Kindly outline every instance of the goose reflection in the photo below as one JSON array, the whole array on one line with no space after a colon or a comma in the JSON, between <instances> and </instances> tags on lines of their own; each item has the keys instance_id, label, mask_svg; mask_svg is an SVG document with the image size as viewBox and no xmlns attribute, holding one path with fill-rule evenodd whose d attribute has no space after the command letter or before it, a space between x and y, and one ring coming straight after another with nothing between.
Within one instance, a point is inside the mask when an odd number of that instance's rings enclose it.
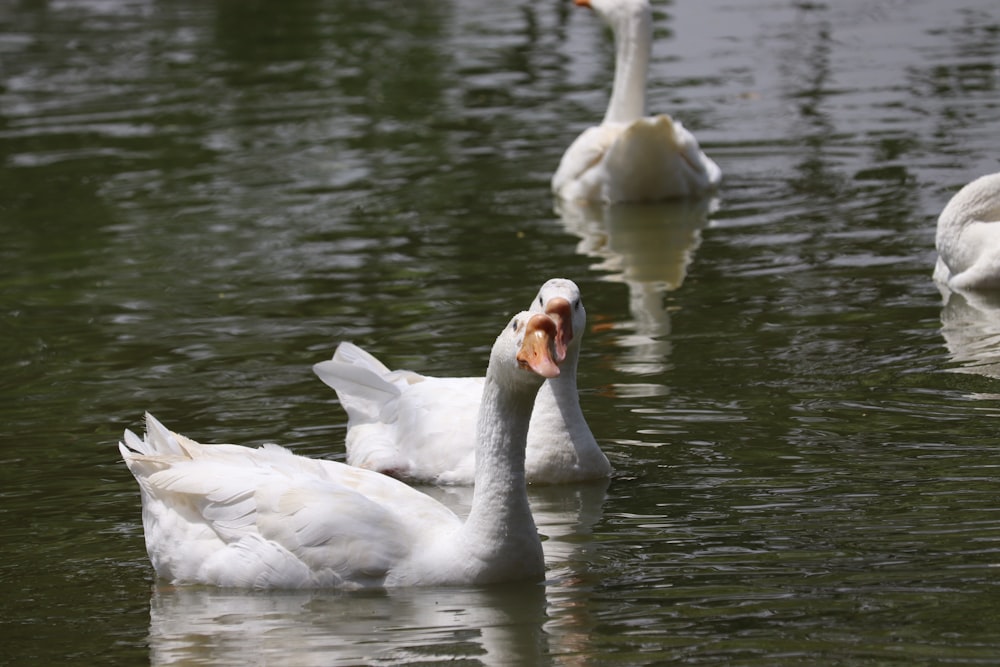
<instances>
[{"instance_id":1,"label":"goose reflection","mask_svg":"<svg viewBox=\"0 0 1000 667\"><path fill-rule=\"evenodd\" d=\"M150 603L150 665L189 664L236 665L261 664L310 665L353 664L401 664L432 661L458 661L488 665L539 664L549 652L542 626L545 621L545 586L531 583L477 588L423 588L370 591L253 591L199 587L172 587L155 590Z\"/></svg>"},{"instance_id":2,"label":"goose reflection","mask_svg":"<svg viewBox=\"0 0 1000 667\"><path fill-rule=\"evenodd\" d=\"M529 500L537 528L543 539L547 584L547 616L543 629L550 655L561 655L560 664L577 664L575 658L580 657L579 664L590 664L586 657L590 655L592 631L598 623L589 604L592 591L599 583L593 574L594 553L598 546L593 536L594 528L603 517L603 508L609 483L608 478L575 485L529 486ZM460 516L465 516L471 505L472 487L448 487L421 489L439 500Z\"/></svg>"},{"instance_id":3,"label":"goose reflection","mask_svg":"<svg viewBox=\"0 0 1000 667\"><path fill-rule=\"evenodd\" d=\"M941 331L953 361L960 365L954 371L979 374L989 377L1000 378L1000 293L955 291L938 284L944 300L941 315L942 327Z\"/></svg>"},{"instance_id":4,"label":"goose reflection","mask_svg":"<svg viewBox=\"0 0 1000 667\"><path fill-rule=\"evenodd\" d=\"M620 344L628 350L617 366L620 371L638 374L655 374L666 370L666 361L671 351L670 342L664 338L671 332L670 316L663 303L663 294L680 288L686 277L688 268L701 241L701 230L707 226L709 215L717 206L717 198L652 204L597 204L569 201L557 202L556 208L567 231L581 238L576 251L601 260L590 268L608 272L606 280L625 282L629 291L629 309L632 319L627 325L633 333L620 337Z\"/></svg>"}]
</instances>

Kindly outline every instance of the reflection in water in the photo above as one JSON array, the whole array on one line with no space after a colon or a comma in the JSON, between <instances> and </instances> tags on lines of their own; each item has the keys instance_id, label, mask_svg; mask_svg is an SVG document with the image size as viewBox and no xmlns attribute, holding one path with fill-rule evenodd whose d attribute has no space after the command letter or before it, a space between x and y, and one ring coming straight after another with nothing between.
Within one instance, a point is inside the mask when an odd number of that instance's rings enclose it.
<instances>
[{"instance_id":1,"label":"reflection in water","mask_svg":"<svg viewBox=\"0 0 1000 667\"><path fill-rule=\"evenodd\" d=\"M587 656L592 644L591 633L596 623L589 600L592 588L591 566L597 546L593 537L594 528L603 517L603 508L610 480L605 479L577 485L529 486L529 499L538 531L542 535L548 591L547 614L544 629L550 654L564 656L576 655ZM423 490L445 504L463 518L470 510L473 487L428 487Z\"/></svg>"},{"instance_id":2,"label":"reflection in water","mask_svg":"<svg viewBox=\"0 0 1000 667\"><path fill-rule=\"evenodd\" d=\"M594 655L592 632L597 623L590 601L592 588L594 552L599 548L593 536L595 528L602 518L609 480L605 479L567 488L568 485L529 488L529 499L538 529L543 538L543 547L547 569L548 591L548 616L544 628L552 654L564 656L563 664L575 664L573 655L580 664L590 664L588 657Z\"/></svg>"},{"instance_id":3,"label":"reflection in water","mask_svg":"<svg viewBox=\"0 0 1000 667\"><path fill-rule=\"evenodd\" d=\"M259 592L193 587L155 589L150 604L150 665L193 663L219 665L274 664L301 665L364 664L397 664L435 660L474 660L487 665L536 665L547 652L542 625L545 619L545 588L537 583L478 588L421 588L386 591L343 592L333 591L291 592Z\"/></svg>"},{"instance_id":4,"label":"reflection in water","mask_svg":"<svg viewBox=\"0 0 1000 667\"><path fill-rule=\"evenodd\" d=\"M678 289L684 281L688 267L701 240L701 229L707 226L709 215L716 205L717 199L649 204L622 204L610 205L563 201L558 203L557 210L566 229L582 239L576 248L579 252L602 260L591 268L611 272L607 279L624 282L629 288L629 309L633 319L628 325L633 331L632 335L622 337L618 343L627 350L616 363L619 371L638 374L662 373L667 367L666 361L671 349L670 342L664 338L670 333L670 316L663 305L663 294Z\"/></svg>"},{"instance_id":5,"label":"reflection in water","mask_svg":"<svg viewBox=\"0 0 1000 667\"><path fill-rule=\"evenodd\" d=\"M979 374L990 377L1000 378L1000 293L953 292L943 285L938 285L944 301L941 313L942 327L941 331L953 360L960 365L955 371Z\"/></svg>"}]
</instances>

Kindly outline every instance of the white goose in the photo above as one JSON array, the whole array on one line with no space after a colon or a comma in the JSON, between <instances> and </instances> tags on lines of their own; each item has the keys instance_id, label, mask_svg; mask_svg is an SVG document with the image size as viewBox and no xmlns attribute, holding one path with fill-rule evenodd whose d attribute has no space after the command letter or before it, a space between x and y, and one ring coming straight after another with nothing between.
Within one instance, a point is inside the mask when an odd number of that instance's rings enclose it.
<instances>
[{"instance_id":1,"label":"white goose","mask_svg":"<svg viewBox=\"0 0 1000 667\"><path fill-rule=\"evenodd\" d=\"M335 462L300 457L274 444L255 449L232 445L202 445L167 430L149 414L144 440L127 430L119 450L140 485L147 552L158 575L173 582L260 588L288 588L472 584L541 579L544 575L543 549L529 508L524 471L526 435L535 395L544 378L559 375L554 356L556 325L547 315L526 313L517 314L496 340L491 353L478 422L475 494L469 516L464 522L441 503L388 476Z\"/></svg>"},{"instance_id":2,"label":"white goose","mask_svg":"<svg viewBox=\"0 0 1000 667\"><path fill-rule=\"evenodd\" d=\"M349 419L346 439L347 463L414 482L462 485L473 484L476 469L475 418L483 393L483 377L437 378L405 370L390 371L381 361L351 343L340 343L331 359L312 367L321 380L336 390ZM567 279L551 279L544 284L529 309L550 314L558 325L557 354L562 358L560 375L545 382L537 396L527 439L526 471L528 483L541 484L566 483L608 477L612 468L592 434L580 407L576 380L580 346L586 323L586 314L577 284Z\"/></svg>"},{"instance_id":3,"label":"white goose","mask_svg":"<svg viewBox=\"0 0 1000 667\"><path fill-rule=\"evenodd\" d=\"M983 176L966 185L954 195L942 211L937 222L936 243L938 257L933 278L951 289L960 290L995 289L1000 288L1000 172Z\"/></svg>"},{"instance_id":4,"label":"white goose","mask_svg":"<svg viewBox=\"0 0 1000 667\"><path fill-rule=\"evenodd\" d=\"M631 202L700 197L717 188L721 180L721 169L701 151L697 140L681 123L666 115L646 117L646 86L652 39L652 17L648 0L576 0L577 5L592 8L612 29L617 49L615 73L610 101L601 125L588 128L567 149L552 179L552 189L561 199L616 202Z\"/></svg>"}]
</instances>

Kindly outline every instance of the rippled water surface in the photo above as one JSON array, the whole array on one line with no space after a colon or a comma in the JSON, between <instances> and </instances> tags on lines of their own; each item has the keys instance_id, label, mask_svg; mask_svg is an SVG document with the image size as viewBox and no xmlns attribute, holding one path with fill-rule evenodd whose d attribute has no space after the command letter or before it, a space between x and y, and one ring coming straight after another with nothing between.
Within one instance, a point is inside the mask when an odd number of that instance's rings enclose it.
<instances>
[{"instance_id":1,"label":"rippled water surface","mask_svg":"<svg viewBox=\"0 0 1000 667\"><path fill-rule=\"evenodd\" d=\"M456 660L464 664L994 664L1000 654L1000 351L1000 306L995 298L942 295L931 281L935 217L953 192L1000 163L1000 17L994 0L688 1L658 4L649 105L683 120L725 172L724 186L712 202L606 209L553 205L547 183L563 150L580 130L602 117L614 61L608 35L591 14L567 2L101 1L0 3L0 487L2 664L391 664ZM589 318L580 371L581 399L592 428L617 470L610 483L531 491L550 571L545 586L346 592L269 593L169 587L155 581L143 547L138 490L114 447L124 428L140 429L143 410L201 442L282 443L305 455L343 459L344 415L333 394L309 370L342 340L353 340L394 366L450 375L481 374L498 327L552 276L572 277L583 289ZM461 510L469 499L460 493L431 490Z\"/></svg>"}]
</instances>

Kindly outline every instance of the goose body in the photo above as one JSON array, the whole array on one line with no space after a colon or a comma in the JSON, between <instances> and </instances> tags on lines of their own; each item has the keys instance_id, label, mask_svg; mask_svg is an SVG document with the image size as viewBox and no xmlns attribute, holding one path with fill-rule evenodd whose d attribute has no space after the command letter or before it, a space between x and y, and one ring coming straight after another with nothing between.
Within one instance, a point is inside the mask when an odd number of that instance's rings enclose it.
<instances>
[{"instance_id":1,"label":"goose body","mask_svg":"<svg viewBox=\"0 0 1000 667\"><path fill-rule=\"evenodd\" d=\"M965 186L954 195L942 211L937 222L936 247L938 254L934 275L936 281L952 289L963 290L1000 289L1000 172L980 177Z\"/></svg>"},{"instance_id":2,"label":"goose body","mask_svg":"<svg viewBox=\"0 0 1000 667\"><path fill-rule=\"evenodd\" d=\"M149 414L143 439L127 430L119 448L126 464L140 485L146 549L158 576L173 582L259 588L294 588L471 584L540 579L545 575L541 544L528 504L524 475L525 438L534 398L544 377L554 377L559 371L554 360L555 323L544 314L521 313L508 324L493 346L478 419L475 499L465 522L439 502L390 477L337 462L302 457L274 444L255 449L234 445L204 445L169 431Z\"/></svg>"},{"instance_id":3,"label":"goose body","mask_svg":"<svg viewBox=\"0 0 1000 667\"><path fill-rule=\"evenodd\" d=\"M586 129L566 150L552 179L552 191L562 199L615 202L633 202L700 197L716 189L721 181L721 169L702 152L696 139L680 122L667 115L646 116L646 86L652 39L652 16L648 0L576 0L576 4L590 7L612 28L616 46L616 66L611 97L602 124Z\"/></svg>"},{"instance_id":4,"label":"goose body","mask_svg":"<svg viewBox=\"0 0 1000 667\"><path fill-rule=\"evenodd\" d=\"M474 417L482 401L484 377L433 377L406 370L392 371L373 356L351 343L340 343L331 359L314 365L317 376L336 391L349 419L346 439L347 463L414 482L467 485L474 482L477 455ZM580 407L576 379L580 345L586 325L586 314L577 284L565 279L553 279L543 284L530 309L551 314L558 324L558 353L562 358L559 376L545 381L537 395L528 430L525 468L528 482L538 484L566 483L608 477L612 468L592 434Z\"/></svg>"}]
</instances>

